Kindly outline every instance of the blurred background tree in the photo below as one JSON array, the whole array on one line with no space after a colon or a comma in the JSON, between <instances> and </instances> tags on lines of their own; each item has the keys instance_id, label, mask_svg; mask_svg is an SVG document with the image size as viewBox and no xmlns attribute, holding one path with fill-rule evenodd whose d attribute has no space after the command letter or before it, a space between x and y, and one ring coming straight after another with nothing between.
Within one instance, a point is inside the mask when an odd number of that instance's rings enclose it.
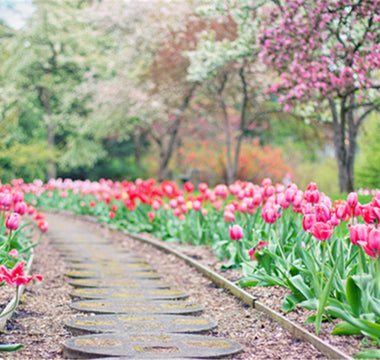
<instances>
[{"instance_id":1,"label":"blurred background tree","mask_svg":"<svg viewBox=\"0 0 380 360\"><path fill-rule=\"evenodd\" d=\"M274 70L262 66L258 41L262 19L267 15L267 1L235 0L171 0L134 1L112 0L34 0L28 19L22 27L11 27L4 22L0 24L0 178L3 182L21 176L27 181L37 178L66 177L96 180L102 178L133 180L137 178L182 179L194 168L199 174L199 179L214 185L221 182L230 183L237 179L259 182L266 176L279 183L289 176L303 189L313 180L323 192L339 193L338 170L334 148L334 133L330 123L320 123L321 113L310 113L311 105L298 105L296 111L284 112L276 93L268 97L265 90L279 80ZM376 149L374 140L366 137L375 133L369 130L359 143L360 155L356 166L358 186L377 186L369 178L370 163L364 155ZM372 118L368 126L377 127L380 118Z\"/></svg>"},{"instance_id":2,"label":"blurred background tree","mask_svg":"<svg viewBox=\"0 0 380 360\"><path fill-rule=\"evenodd\" d=\"M376 189L380 188L380 114L372 114L369 118L369 120L366 124L359 137L359 150L358 159L356 167L356 181L358 186L363 188Z\"/></svg>"}]
</instances>

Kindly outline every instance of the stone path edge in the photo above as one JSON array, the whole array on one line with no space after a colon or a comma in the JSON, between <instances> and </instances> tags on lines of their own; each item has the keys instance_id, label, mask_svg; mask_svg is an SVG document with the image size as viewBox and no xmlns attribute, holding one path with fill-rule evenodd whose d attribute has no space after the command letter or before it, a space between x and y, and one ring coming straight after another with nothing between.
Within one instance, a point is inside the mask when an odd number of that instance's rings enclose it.
<instances>
[{"instance_id":1,"label":"stone path edge","mask_svg":"<svg viewBox=\"0 0 380 360\"><path fill-rule=\"evenodd\" d=\"M312 344L328 358L333 359L354 360L352 357L326 342L290 320L260 302L253 296L236 285L227 279L221 276L209 268L201 264L195 260L176 250L167 245L139 234L132 233L126 230L121 230L114 226L101 222L95 217L87 215L78 215L71 211L64 210L64 212L54 211L51 209L43 209L44 212L61 213L82 220L108 227L112 230L120 232L136 240L149 244L166 253L174 255L196 269L210 280L217 286L227 291L247 305L267 315L272 320L277 323L283 328L287 330L297 338L301 340Z\"/></svg>"}]
</instances>

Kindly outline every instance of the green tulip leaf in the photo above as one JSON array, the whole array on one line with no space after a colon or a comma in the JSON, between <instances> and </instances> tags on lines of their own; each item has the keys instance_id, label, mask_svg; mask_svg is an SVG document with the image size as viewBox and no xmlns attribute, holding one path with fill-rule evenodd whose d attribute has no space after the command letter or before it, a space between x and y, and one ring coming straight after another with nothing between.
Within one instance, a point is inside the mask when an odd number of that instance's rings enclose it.
<instances>
[{"instance_id":1,"label":"green tulip leaf","mask_svg":"<svg viewBox=\"0 0 380 360\"><path fill-rule=\"evenodd\" d=\"M11 352L19 350L23 348L24 346L21 344L0 344L0 352Z\"/></svg>"},{"instance_id":2,"label":"green tulip leaf","mask_svg":"<svg viewBox=\"0 0 380 360\"><path fill-rule=\"evenodd\" d=\"M337 269L338 262L335 262L333 269L330 275L329 279L322 292L319 303L316 318L315 325L315 329L317 336L319 333L322 321L322 317L325 310L325 307L327 304L330 292L332 287L335 274L335 273Z\"/></svg>"},{"instance_id":3,"label":"green tulip leaf","mask_svg":"<svg viewBox=\"0 0 380 360\"><path fill-rule=\"evenodd\" d=\"M355 355L354 358L361 359L379 359L380 357L380 349L375 349L367 351Z\"/></svg>"},{"instance_id":4,"label":"green tulip leaf","mask_svg":"<svg viewBox=\"0 0 380 360\"><path fill-rule=\"evenodd\" d=\"M333 330L331 334L334 335L348 335L346 336L355 335L360 335L362 334L360 329L357 327L349 323L344 321L336 325Z\"/></svg>"},{"instance_id":5,"label":"green tulip leaf","mask_svg":"<svg viewBox=\"0 0 380 360\"><path fill-rule=\"evenodd\" d=\"M362 295L362 291L353 279L352 277L348 277L346 284L346 294L347 300L351 307L353 314L357 317L359 316L361 308Z\"/></svg>"},{"instance_id":6,"label":"green tulip leaf","mask_svg":"<svg viewBox=\"0 0 380 360\"><path fill-rule=\"evenodd\" d=\"M380 316L380 300L373 297L368 294L368 298L371 309L379 318Z\"/></svg>"}]
</instances>

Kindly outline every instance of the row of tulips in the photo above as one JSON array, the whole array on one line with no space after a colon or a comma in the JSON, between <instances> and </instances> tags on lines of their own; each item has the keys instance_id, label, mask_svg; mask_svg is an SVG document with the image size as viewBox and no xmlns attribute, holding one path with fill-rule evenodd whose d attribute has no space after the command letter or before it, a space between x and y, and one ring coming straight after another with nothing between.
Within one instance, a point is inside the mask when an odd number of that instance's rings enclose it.
<instances>
[{"instance_id":1,"label":"row of tulips","mask_svg":"<svg viewBox=\"0 0 380 360\"><path fill-rule=\"evenodd\" d=\"M20 292L19 288L28 284L34 279L41 281L43 276L37 274L33 275L29 275L30 269L25 269L25 264L29 262L32 248L37 245L38 241L33 235L34 227L37 226L40 230L40 234L47 231L48 225L43 214L36 211L35 207L24 201L24 192L8 184L4 185L0 184L0 287L7 285L15 287L15 297L13 302L1 312L0 319L7 318L14 310L18 304ZM20 344L0 344L0 352L6 352L18 350L24 346ZM28 220L23 216L28 216Z\"/></svg>"},{"instance_id":2,"label":"row of tulips","mask_svg":"<svg viewBox=\"0 0 380 360\"><path fill-rule=\"evenodd\" d=\"M241 286L268 286L279 285L289 289L293 292L283 300L283 310L290 311L299 306L315 310L315 315L307 320L315 323L316 334L320 331L322 322L339 318L343 320L334 328L334 335L363 335L380 346L380 192L376 192L366 204L360 204L357 193L350 193L347 198L333 202L331 198L319 191L316 183L311 183L304 192L293 183L286 187L281 184L272 184L271 179L264 179L260 185L238 181L230 186L221 184L212 189L202 182L196 189L190 182L185 183L183 191L172 181L157 183L154 179L116 182L103 179L97 182L56 179L44 184L38 181L25 185L22 180L15 180L12 185L29 196L29 202L39 207L68 209L80 214L88 214L96 216L103 221L132 232L151 232L163 240L211 246L220 259L225 260L223 268L238 268L242 270ZM367 357L380 357L379 349L359 355Z\"/></svg>"}]
</instances>

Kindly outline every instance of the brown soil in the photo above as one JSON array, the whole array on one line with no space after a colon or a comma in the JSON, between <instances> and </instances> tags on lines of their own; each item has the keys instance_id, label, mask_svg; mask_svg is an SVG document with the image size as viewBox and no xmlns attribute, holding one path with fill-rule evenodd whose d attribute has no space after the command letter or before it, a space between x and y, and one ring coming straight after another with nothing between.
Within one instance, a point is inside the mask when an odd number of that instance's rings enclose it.
<instances>
[{"instance_id":1,"label":"brown soil","mask_svg":"<svg viewBox=\"0 0 380 360\"><path fill-rule=\"evenodd\" d=\"M133 253L145 259L165 280L177 284L180 289L189 294L189 300L201 304L205 307L204 316L217 322L219 326L208 334L223 337L242 343L245 350L232 359L324 359L323 354L312 345L301 341L272 321L265 315L247 306L223 290L216 287L213 283L173 255L167 255L150 245L134 240L119 232L112 231L102 225L86 222L85 226L99 232L113 242L118 247L129 250ZM0 343L23 343L25 348L14 353L0 353L0 359L62 359L62 343L72 335L64 329L64 323L79 314L68 307L70 300L69 293L72 288L63 274L69 269L69 265L65 263L55 248L49 243L49 232L42 237L36 249L32 273L41 273L45 279L41 282L33 281L26 288L21 302L12 318L7 324L5 332L0 334ZM236 271L220 272L221 262L216 259L211 249L207 247L198 247L173 245L178 249L231 280L236 280L240 274ZM320 337L350 355L357 353L362 347L363 341L358 337L335 337L328 334L332 327L324 325ZM280 312L281 300L287 292L280 288L251 288L247 291L259 297L259 301ZM296 311L285 315L292 320L299 323L313 332L313 325L303 325L304 320L309 314L298 308ZM0 294L0 305L6 303L13 295L13 290L2 286ZM82 218L65 215L65 221L85 222Z\"/></svg>"}]
</instances>

